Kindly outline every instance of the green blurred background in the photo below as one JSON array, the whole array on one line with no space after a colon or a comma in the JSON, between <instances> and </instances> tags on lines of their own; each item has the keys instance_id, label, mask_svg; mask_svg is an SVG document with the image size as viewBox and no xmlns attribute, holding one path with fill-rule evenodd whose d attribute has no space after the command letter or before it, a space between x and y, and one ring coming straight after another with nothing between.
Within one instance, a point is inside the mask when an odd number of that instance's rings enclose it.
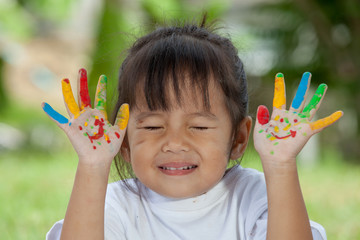
<instances>
[{"instance_id":1,"label":"green blurred background","mask_svg":"<svg viewBox=\"0 0 360 240\"><path fill-rule=\"evenodd\" d=\"M0 224L0 239L43 239L54 222L64 217L71 190L77 162L76 156L65 136L42 112L40 106L42 101L48 102L60 112L65 114L61 93L61 78L68 77L75 87L78 68L84 67L88 70L90 81L90 92L93 97L98 76L105 73L110 80L108 99L110 113L116 97L116 82L119 67L127 49L135 39L165 21L192 19L199 19L203 11L207 11L210 19L220 19L221 33L230 36L239 51L239 55L244 61L249 83L250 101L250 115L254 117L257 105L264 104L271 108L274 76L279 71L284 72L290 103L303 72L308 71L312 72L312 92L320 82L326 82L330 87L317 116L324 117L339 109L346 112L341 121L313 138L301 153L298 159L301 180L304 196L311 219L320 223L325 227L329 239L360 239L360 7L358 0L208 0L62 0L0 0ZM250 145L242 161L243 166L261 169L260 160ZM111 181L116 181L116 177L113 172Z\"/></svg>"}]
</instances>

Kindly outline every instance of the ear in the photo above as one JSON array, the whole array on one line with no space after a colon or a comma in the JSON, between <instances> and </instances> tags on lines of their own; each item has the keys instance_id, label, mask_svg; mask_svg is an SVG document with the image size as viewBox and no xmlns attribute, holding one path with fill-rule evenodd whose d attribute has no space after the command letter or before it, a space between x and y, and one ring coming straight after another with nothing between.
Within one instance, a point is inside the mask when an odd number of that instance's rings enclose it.
<instances>
[{"instance_id":1,"label":"ear","mask_svg":"<svg viewBox=\"0 0 360 240\"><path fill-rule=\"evenodd\" d=\"M247 146L250 134L252 124L252 120L250 116L248 116L243 119L239 125L235 134L235 139L234 139L230 155L230 160L235 160L241 157L245 150Z\"/></svg>"},{"instance_id":2,"label":"ear","mask_svg":"<svg viewBox=\"0 0 360 240\"><path fill-rule=\"evenodd\" d=\"M127 138L125 135L125 139L124 139L120 149L120 152L121 156L125 161L130 163L131 162L130 157L130 150Z\"/></svg>"}]
</instances>

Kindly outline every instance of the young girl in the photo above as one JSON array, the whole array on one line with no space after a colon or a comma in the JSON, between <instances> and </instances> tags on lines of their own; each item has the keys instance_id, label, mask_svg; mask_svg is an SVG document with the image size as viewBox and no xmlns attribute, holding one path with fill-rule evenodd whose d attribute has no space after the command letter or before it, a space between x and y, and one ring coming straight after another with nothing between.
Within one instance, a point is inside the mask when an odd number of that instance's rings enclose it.
<instances>
[{"instance_id":1,"label":"young girl","mask_svg":"<svg viewBox=\"0 0 360 240\"><path fill-rule=\"evenodd\" d=\"M106 112L106 76L100 76L93 109L88 95L86 70L80 69L78 83L78 104L76 104L68 79L62 81L64 99L70 118L62 116L45 103L42 105L45 112L65 131L78 155L79 159L74 185L65 218L54 225L47 235L47 239L94 239L163 239L167 240L184 239L277 239L327 239L322 226L309 220L300 187L295 158L311 136L338 120L343 114L339 111L321 120L311 121L321 102L327 88L325 84L320 85L317 91L308 104L304 107L310 83L310 73L304 74L289 111L286 110L284 77L280 72L275 79L275 91L271 119L265 106L259 106L254 131L254 143L262 162L264 174L237 165L231 168L227 168L230 159L235 160L241 157L248 143L252 121L247 114L248 101L247 86L243 65L231 41L215 33L210 26L206 26L204 18L201 24L159 28L153 32L137 40L131 48L120 69L119 93L113 125L108 122ZM107 185L112 160L118 154L122 154L116 165L121 177L132 175L134 177Z\"/></svg>"}]
</instances>

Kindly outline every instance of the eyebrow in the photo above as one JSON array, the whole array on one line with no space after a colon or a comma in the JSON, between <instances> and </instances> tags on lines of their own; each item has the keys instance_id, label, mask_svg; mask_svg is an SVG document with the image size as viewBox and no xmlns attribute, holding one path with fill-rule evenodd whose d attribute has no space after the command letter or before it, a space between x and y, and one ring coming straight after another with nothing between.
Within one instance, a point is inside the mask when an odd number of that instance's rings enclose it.
<instances>
[{"instance_id":1,"label":"eyebrow","mask_svg":"<svg viewBox=\"0 0 360 240\"><path fill-rule=\"evenodd\" d=\"M214 114L210 112L204 111L202 112L196 112L188 114L187 115L188 118L193 118L200 117L207 118L211 120L218 120L218 117ZM161 116L161 113L155 112L141 112L137 117L136 115L135 121L138 122L146 118L151 117L157 117Z\"/></svg>"}]
</instances>

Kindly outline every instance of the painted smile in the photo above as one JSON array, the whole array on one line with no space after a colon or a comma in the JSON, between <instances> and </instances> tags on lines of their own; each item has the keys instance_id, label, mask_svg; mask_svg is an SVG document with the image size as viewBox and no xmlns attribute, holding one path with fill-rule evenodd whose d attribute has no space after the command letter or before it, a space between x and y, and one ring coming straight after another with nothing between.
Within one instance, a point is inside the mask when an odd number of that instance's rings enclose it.
<instances>
[{"instance_id":1,"label":"painted smile","mask_svg":"<svg viewBox=\"0 0 360 240\"><path fill-rule=\"evenodd\" d=\"M290 133L288 135L284 136L278 136L271 132L272 136L276 138L277 139L285 139L291 137L295 138L294 137L296 136L296 131L290 130Z\"/></svg>"}]
</instances>

